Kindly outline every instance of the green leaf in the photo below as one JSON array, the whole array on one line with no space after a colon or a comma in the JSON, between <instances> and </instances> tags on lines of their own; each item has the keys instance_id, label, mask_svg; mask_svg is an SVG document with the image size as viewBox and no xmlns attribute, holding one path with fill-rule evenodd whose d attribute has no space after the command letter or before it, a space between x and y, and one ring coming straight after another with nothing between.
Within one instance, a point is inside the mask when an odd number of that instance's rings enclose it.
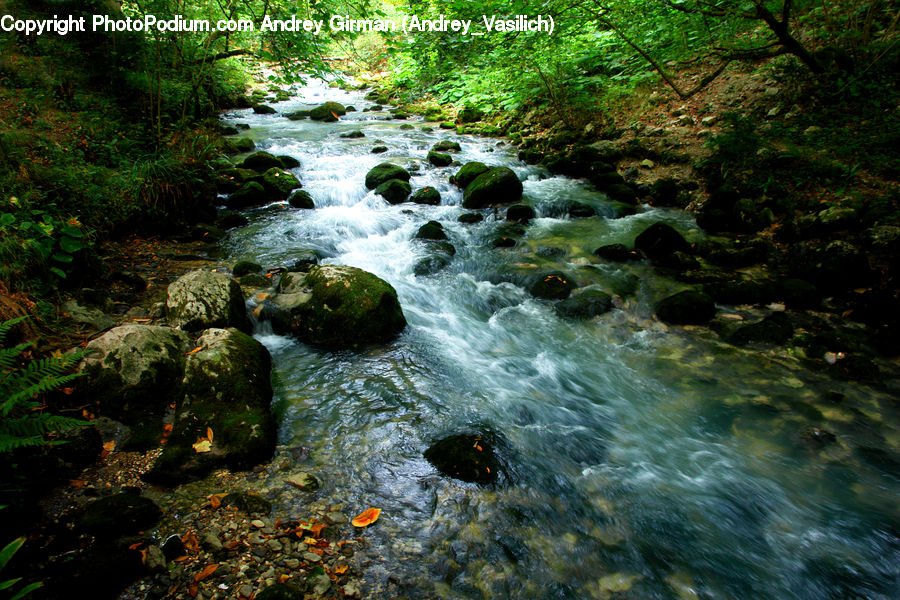
<instances>
[{"instance_id":1,"label":"green leaf","mask_svg":"<svg viewBox=\"0 0 900 600\"><path fill-rule=\"evenodd\" d=\"M43 586L43 582L36 582L30 584L21 590L9 600L19 600L25 596L29 594L35 590Z\"/></svg>"},{"instance_id":2,"label":"green leaf","mask_svg":"<svg viewBox=\"0 0 900 600\"><path fill-rule=\"evenodd\" d=\"M66 235L60 239L60 248L66 252L71 254L76 252L84 248L84 244L80 240L70 237Z\"/></svg>"},{"instance_id":3,"label":"green leaf","mask_svg":"<svg viewBox=\"0 0 900 600\"><path fill-rule=\"evenodd\" d=\"M50 267L49 270L54 274L63 279L67 277L66 273L60 269L56 267Z\"/></svg>"},{"instance_id":4,"label":"green leaf","mask_svg":"<svg viewBox=\"0 0 900 600\"><path fill-rule=\"evenodd\" d=\"M72 263L73 259L71 254L60 252L52 254L51 258L57 262L67 264Z\"/></svg>"},{"instance_id":5,"label":"green leaf","mask_svg":"<svg viewBox=\"0 0 900 600\"><path fill-rule=\"evenodd\" d=\"M26 541L26 537L22 536L14 540L5 546L0 552L0 569L1 571L13 556Z\"/></svg>"},{"instance_id":6,"label":"green leaf","mask_svg":"<svg viewBox=\"0 0 900 600\"><path fill-rule=\"evenodd\" d=\"M5 227L10 225L16 221L15 216L11 213L3 213L0 217L0 226Z\"/></svg>"},{"instance_id":7,"label":"green leaf","mask_svg":"<svg viewBox=\"0 0 900 600\"><path fill-rule=\"evenodd\" d=\"M61 228L61 231L64 235L75 238L83 238L84 236L83 232L77 227L72 225L67 224Z\"/></svg>"}]
</instances>

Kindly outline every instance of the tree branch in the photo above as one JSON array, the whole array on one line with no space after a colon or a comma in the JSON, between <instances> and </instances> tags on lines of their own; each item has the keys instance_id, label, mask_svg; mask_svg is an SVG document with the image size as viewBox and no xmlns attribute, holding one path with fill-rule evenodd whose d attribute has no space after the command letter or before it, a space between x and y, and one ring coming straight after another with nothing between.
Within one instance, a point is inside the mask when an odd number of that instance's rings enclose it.
<instances>
[{"instance_id":1,"label":"tree branch","mask_svg":"<svg viewBox=\"0 0 900 600\"><path fill-rule=\"evenodd\" d=\"M193 61L191 64L194 65L221 60L235 56L251 54L252 52L247 49L236 49L224 52Z\"/></svg>"}]
</instances>

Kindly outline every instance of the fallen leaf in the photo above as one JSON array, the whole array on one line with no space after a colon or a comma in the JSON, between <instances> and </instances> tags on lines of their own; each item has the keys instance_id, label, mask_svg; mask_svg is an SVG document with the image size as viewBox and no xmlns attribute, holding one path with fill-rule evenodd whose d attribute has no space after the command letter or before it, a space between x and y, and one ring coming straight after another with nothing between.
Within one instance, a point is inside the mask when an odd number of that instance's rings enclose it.
<instances>
[{"instance_id":1,"label":"fallen leaf","mask_svg":"<svg viewBox=\"0 0 900 600\"><path fill-rule=\"evenodd\" d=\"M365 527L377 521L381 512L381 508L369 508L356 517L351 522L354 527Z\"/></svg>"},{"instance_id":2,"label":"fallen leaf","mask_svg":"<svg viewBox=\"0 0 900 600\"><path fill-rule=\"evenodd\" d=\"M102 451L100 454L101 458L106 456L115 449L116 444L115 440L110 440L112 441L107 442L102 445Z\"/></svg>"},{"instance_id":3,"label":"fallen leaf","mask_svg":"<svg viewBox=\"0 0 900 600\"><path fill-rule=\"evenodd\" d=\"M211 428L209 427L207 427L207 438L211 443L213 440L213 432Z\"/></svg>"},{"instance_id":4,"label":"fallen leaf","mask_svg":"<svg viewBox=\"0 0 900 600\"><path fill-rule=\"evenodd\" d=\"M80 489L86 485L86 482L83 480L74 480L70 481L70 487L71 487L75 489Z\"/></svg>"},{"instance_id":5,"label":"fallen leaf","mask_svg":"<svg viewBox=\"0 0 900 600\"><path fill-rule=\"evenodd\" d=\"M191 583L189 586L188 591L189 595L193 598L194 598L198 595L199 591L199 586L195 583Z\"/></svg>"},{"instance_id":6,"label":"fallen leaf","mask_svg":"<svg viewBox=\"0 0 900 600\"><path fill-rule=\"evenodd\" d=\"M311 533L316 537L320 537L322 530L327 526L323 523L317 523L315 524L311 524L308 528Z\"/></svg>"},{"instance_id":7,"label":"fallen leaf","mask_svg":"<svg viewBox=\"0 0 900 600\"><path fill-rule=\"evenodd\" d=\"M202 581L210 576L215 572L219 565L217 562L212 564L208 565L202 570L194 576L193 581L196 583Z\"/></svg>"},{"instance_id":8,"label":"fallen leaf","mask_svg":"<svg viewBox=\"0 0 900 600\"><path fill-rule=\"evenodd\" d=\"M165 423L163 427L163 431L166 433L170 433L173 429L173 423Z\"/></svg>"},{"instance_id":9,"label":"fallen leaf","mask_svg":"<svg viewBox=\"0 0 900 600\"><path fill-rule=\"evenodd\" d=\"M215 509L220 507L221 505L221 501L217 496L213 495L210 499L210 503L211 507Z\"/></svg>"},{"instance_id":10,"label":"fallen leaf","mask_svg":"<svg viewBox=\"0 0 900 600\"><path fill-rule=\"evenodd\" d=\"M334 568L334 573L337 574L341 574L345 573L348 569L348 565L339 565Z\"/></svg>"},{"instance_id":11,"label":"fallen leaf","mask_svg":"<svg viewBox=\"0 0 900 600\"><path fill-rule=\"evenodd\" d=\"M306 544L311 546L315 546L318 542L318 540L312 537L306 537L302 539L302 542Z\"/></svg>"},{"instance_id":12,"label":"fallen leaf","mask_svg":"<svg viewBox=\"0 0 900 600\"><path fill-rule=\"evenodd\" d=\"M201 439L194 443L191 447L198 453L205 453L211 451L211 441L207 439Z\"/></svg>"},{"instance_id":13,"label":"fallen leaf","mask_svg":"<svg viewBox=\"0 0 900 600\"><path fill-rule=\"evenodd\" d=\"M205 346L199 346L184 354L187 356L187 355L191 355L199 352L205 348Z\"/></svg>"}]
</instances>

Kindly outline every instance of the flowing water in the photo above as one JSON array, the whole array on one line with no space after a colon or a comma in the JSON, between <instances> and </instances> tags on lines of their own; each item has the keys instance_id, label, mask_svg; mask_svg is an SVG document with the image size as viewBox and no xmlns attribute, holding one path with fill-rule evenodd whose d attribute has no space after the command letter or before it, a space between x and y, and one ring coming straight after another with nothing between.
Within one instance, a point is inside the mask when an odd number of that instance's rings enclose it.
<instances>
[{"instance_id":1,"label":"flowing water","mask_svg":"<svg viewBox=\"0 0 900 600\"><path fill-rule=\"evenodd\" d=\"M680 286L644 264L607 264L590 255L599 244L628 243L650 222L667 221L693 239L703 237L691 218L679 212L645 208L636 215L615 219L611 203L582 182L552 175L517 160L509 144L440 130L404 129L383 112L364 112L363 94L342 92L314 82L277 108L285 113L333 100L360 108L332 124L238 111L225 116L228 121L249 123L258 148L300 159L296 173L318 207L313 211L266 208L250 212L251 225L232 232L226 244L231 257L252 259L269 267L291 264L300 249L315 249L329 263L353 265L374 273L394 285L409 324L397 341L360 352L328 352L259 330L257 335L274 354L276 402L281 414L280 450L261 489L287 513L311 500L283 483L287 472L308 470L324 481L313 501L340 505L351 516L372 505L384 509L379 523L357 533L366 543L356 556L368 597L535 598L900 598L897 403L886 393L801 370L789 356L748 351L723 344L708 330L669 329L652 319L652 303ZM517 249L497 249L491 244L500 217L487 209L482 224L459 224L461 193L447 182L458 167L436 168L424 161L428 149L441 139L457 140L463 148L455 159L511 166L524 182L525 198L542 216L531 223ZM429 444L448 435L489 429L505 439L509 477L500 485L482 487L440 476L422 456ZM529 276L551 269L565 270L582 285L595 284L623 298L614 311L590 321L559 319L550 303L532 298L522 286ZM366 171L384 160L417 168L412 177L413 190L431 184L442 194L441 206L389 205L362 185ZM435 275L417 278L412 270L427 248L412 239L419 225L440 220L458 252L449 266ZM561 207L571 199L590 204L607 216L570 220ZM803 439L812 426L836 434L835 442L823 445ZM340 132L364 130L365 139L341 139ZM390 148L386 154L369 154L378 139Z\"/></svg>"}]
</instances>

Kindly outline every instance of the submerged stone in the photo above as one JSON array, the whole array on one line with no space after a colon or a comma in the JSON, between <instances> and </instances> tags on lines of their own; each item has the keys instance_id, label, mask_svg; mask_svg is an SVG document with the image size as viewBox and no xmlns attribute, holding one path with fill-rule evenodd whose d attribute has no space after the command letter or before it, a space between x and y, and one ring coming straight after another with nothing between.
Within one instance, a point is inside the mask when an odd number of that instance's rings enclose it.
<instances>
[{"instance_id":1,"label":"submerged stone","mask_svg":"<svg viewBox=\"0 0 900 600\"><path fill-rule=\"evenodd\" d=\"M441 473L447 476L469 482L483 484L488 484L496 481L501 472L501 464L495 452L493 436L489 434L462 434L448 437L436 442L424 452L424 457Z\"/></svg>"},{"instance_id":2,"label":"submerged stone","mask_svg":"<svg viewBox=\"0 0 900 600\"><path fill-rule=\"evenodd\" d=\"M707 295L701 292L687 290L670 296L659 302L656 308L656 313L662 321L672 324L704 324L710 321L715 315L716 309L712 299Z\"/></svg>"},{"instance_id":3,"label":"submerged stone","mask_svg":"<svg viewBox=\"0 0 900 600\"><path fill-rule=\"evenodd\" d=\"M573 280L567 275L561 272L549 272L539 276L534 280L529 289L530 293L537 298L549 299L551 300L567 298L577 286Z\"/></svg>"}]
</instances>

